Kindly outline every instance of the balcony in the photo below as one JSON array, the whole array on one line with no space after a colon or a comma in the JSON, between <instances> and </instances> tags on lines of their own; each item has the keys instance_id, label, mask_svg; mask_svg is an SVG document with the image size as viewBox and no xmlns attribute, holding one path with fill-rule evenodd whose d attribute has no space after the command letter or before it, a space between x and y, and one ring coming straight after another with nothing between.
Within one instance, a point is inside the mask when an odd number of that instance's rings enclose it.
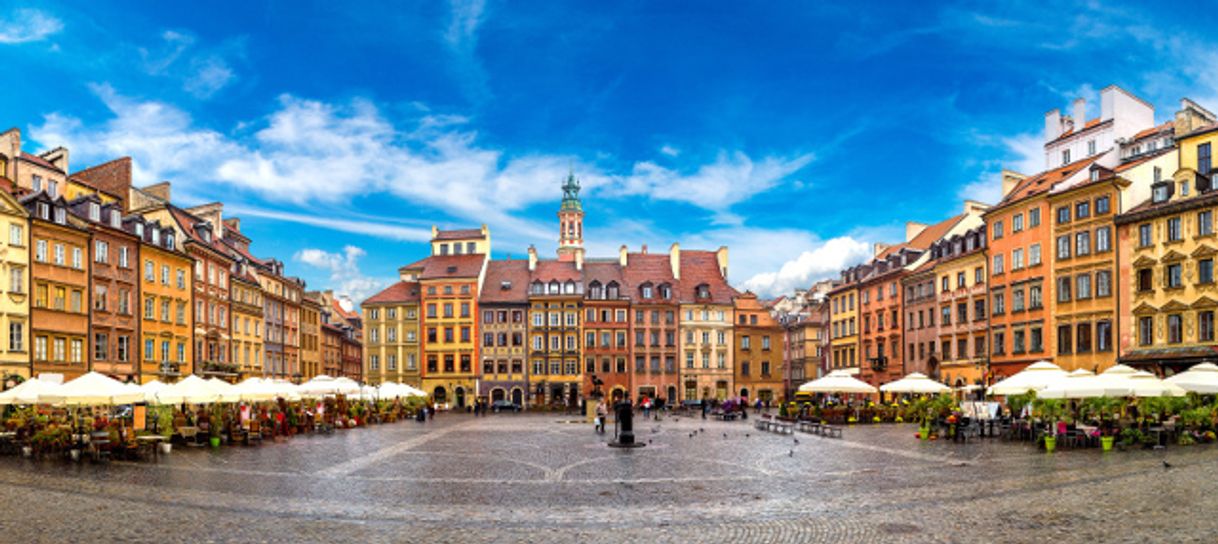
<instances>
[{"instance_id":1,"label":"balcony","mask_svg":"<svg viewBox=\"0 0 1218 544\"><path fill-rule=\"evenodd\" d=\"M884 371L887 369L888 361L888 357L877 357L869 358L868 360L871 370L878 372Z\"/></svg>"}]
</instances>

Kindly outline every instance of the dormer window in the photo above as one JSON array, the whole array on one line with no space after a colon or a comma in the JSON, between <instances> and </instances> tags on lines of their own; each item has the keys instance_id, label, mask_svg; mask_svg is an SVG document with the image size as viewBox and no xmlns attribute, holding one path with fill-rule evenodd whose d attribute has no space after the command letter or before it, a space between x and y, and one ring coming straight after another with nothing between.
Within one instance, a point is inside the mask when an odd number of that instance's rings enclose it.
<instances>
[{"instance_id":1,"label":"dormer window","mask_svg":"<svg viewBox=\"0 0 1218 544\"><path fill-rule=\"evenodd\" d=\"M112 209L110 216L110 223L112 227L117 229L121 227L121 214L118 209Z\"/></svg>"},{"instance_id":2,"label":"dormer window","mask_svg":"<svg viewBox=\"0 0 1218 544\"><path fill-rule=\"evenodd\" d=\"M166 232L165 237L165 242L164 247L171 249L175 248L175 238L173 232Z\"/></svg>"},{"instance_id":3,"label":"dormer window","mask_svg":"<svg viewBox=\"0 0 1218 544\"><path fill-rule=\"evenodd\" d=\"M671 287L667 284L663 284L659 286L659 294L662 299L671 299Z\"/></svg>"},{"instance_id":4,"label":"dormer window","mask_svg":"<svg viewBox=\"0 0 1218 544\"><path fill-rule=\"evenodd\" d=\"M610 282L607 287L607 298L615 300L619 298L619 285L615 282Z\"/></svg>"},{"instance_id":5,"label":"dormer window","mask_svg":"<svg viewBox=\"0 0 1218 544\"><path fill-rule=\"evenodd\" d=\"M200 236L204 242L211 243L211 233L209 229L199 229Z\"/></svg>"},{"instance_id":6,"label":"dormer window","mask_svg":"<svg viewBox=\"0 0 1218 544\"><path fill-rule=\"evenodd\" d=\"M95 222L101 222L100 204L92 202L88 206L88 212L90 221Z\"/></svg>"},{"instance_id":7,"label":"dormer window","mask_svg":"<svg viewBox=\"0 0 1218 544\"><path fill-rule=\"evenodd\" d=\"M58 224L66 224L66 212L64 208L60 207L56 207L54 211L54 222Z\"/></svg>"},{"instance_id":8,"label":"dormer window","mask_svg":"<svg viewBox=\"0 0 1218 544\"><path fill-rule=\"evenodd\" d=\"M576 291L576 287L573 281L568 280L564 285L563 290L564 294L574 294Z\"/></svg>"},{"instance_id":9,"label":"dormer window","mask_svg":"<svg viewBox=\"0 0 1218 544\"><path fill-rule=\"evenodd\" d=\"M589 286L589 298L594 299L601 299L603 294L602 285L597 281L593 281Z\"/></svg>"},{"instance_id":10,"label":"dormer window","mask_svg":"<svg viewBox=\"0 0 1218 544\"><path fill-rule=\"evenodd\" d=\"M1171 197L1171 184L1161 182L1153 185L1152 190L1152 201L1155 203L1160 203L1165 202Z\"/></svg>"},{"instance_id":11,"label":"dormer window","mask_svg":"<svg viewBox=\"0 0 1218 544\"><path fill-rule=\"evenodd\" d=\"M58 182L55 180L48 180L48 187L47 191L50 196L54 197L58 196Z\"/></svg>"},{"instance_id":12,"label":"dormer window","mask_svg":"<svg viewBox=\"0 0 1218 544\"><path fill-rule=\"evenodd\" d=\"M706 284L701 284L696 287L696 294L697 298L701 299L710 298L710 293L709 288Z\"/></svg>"},{"instance_id":13,"label":"dormer window","mask_svg":"<svg viewBox=\"0 0 1218 544\"><path fill-rule=\"evenodd\" d=\"M647 299L651 299L653 296L653 289L650 284L646 284L641 287L641 294L642 298Z\"/></svg>"},{"instance_id":14,"label":"dormer window","mask_svg":"<svg viewBox=\"0 0 1218 544\"><path fill-rule=\"evenodd\" d=\"M152 245L161 245L160 236L160 229L156 227L153 227L151 234Z\"/></svg>"},{"instance_id":15,"label":"dormer window","mask_svg":"<svg viewBox=\"0 0 1218 544\"><path fill-rule=\"evenodd\" d=\"M1100 176L1100 173L1098 169L1092 169L1090 172L1090 180L1094 182L1094 181L1098 181Z\"/></svg>"},{"instance_id":16,"label":"dormer window","mask_svg":"<svg viewBox=\"0 0 1218 544\"><path fill-rule=\"evenodd\" d=\"M144 224L136 222L135 225L135 233L138 238L143 239L144 235Z\"/></svg>"},{"instance_id":17,"label":"dormer window","mask_svg":"<svg viewBox=\"0 0 1218 544\"><path fill-rule=\"evenodd\" d=\"M50 220L50 208L48 204L44 202L37 203L38 215L42 220Z\"/></svg>"},{"instance_id":18,"label":"dormer window","mask_svg":"<svg viewBox=\"0 0 1218 544\"><path fill-rule=\"evenodd\" d=\"M561 288L559 283L555 280L549 283L548 290L548 294L561 294Z\"/></svg>"}]
</instances>

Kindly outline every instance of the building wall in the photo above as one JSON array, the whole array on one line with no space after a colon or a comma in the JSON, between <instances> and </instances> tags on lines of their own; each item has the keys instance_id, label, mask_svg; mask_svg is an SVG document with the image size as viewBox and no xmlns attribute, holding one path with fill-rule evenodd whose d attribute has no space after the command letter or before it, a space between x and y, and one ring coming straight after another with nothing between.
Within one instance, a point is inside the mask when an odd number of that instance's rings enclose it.
<instances>
[{"instance_id":1,"label":"building wall","mask_svg":"<svg viewBox=\"0 0 1218 544\"><path fill-rule=\"evenodd\" d=\"M124 381L135 380L139 371L138 350L133 344L139 340L137 309L138 297L137 268L140 264L137 239L125 232L91 222L92 247L90 268L92 284L89 356L94 370ZM165 280L172 281L171 275Z\"/></svg>"},{"instance_id":2,"label":"building wall","mask_svg":"<svg viewBox=\"0 0 1218 544\"><path fill-rule=\"evenodd\" d=\"M732 330L734 316L732 306L719 304L681 304L680 311L681 392L684 400L698 400L713 399L722 401L735 394L734 378L732 366L734 337Z\"/></svg>"},{"instance_id":3,"label":"building wall","mask_svg":"<svg viewBox=\"0 0 1218 544\"><path fill-rule=\"evenodd\" d=\"M612 399L612 392L617 390L629 393L632 389L630 366L631 343L630 324L630 309L629 302L624 300L602 300L587 298L584 302L584 312L583 335L584 381L582 389L585 392L593 391L592 377L594 376L602 382L601 391L607 398Z\"/></svg>"},{"instance_id":4,"label":"building wall","mask_svg":"<svg viewBox=\"0 0 1218 544\"><path fill-rule=\"evenodd\" d=\"M940 358L937 354L938 334L937 319L938 309L936 280L938 276L933 268L905 277L902 281L905 291L903 306L905 313L904 329L905 355L905 373L922 373L936 380L940 379Z\"/></svg>"},{"instance_id":5,"label":"building wall","mask_svg":"<svg viewBox=\"0 0 1218 544\"><path fill-rule=\"evenodd\" d=\"M490 401L518 399L523 407L529 386L527 371L529 356L528 304L504 303L485 303L480 306L481 320L480 371L478 396Z\"/></svg>"},{"instance_id":6,"label":"building wall","mask_svg":"<svg viewBox=\"0 0 1218 544\"><path fill-rule=\"evenodd\" d=\"M362 310L366 320L364 339L364 374L367 381L376 384L388 382L406 383L416 387L420 387L420 356L419 307L416 302L393 302L389 303L365 304Z\"/></svg>"},{"instance_id":7,"label":"building wall","mask_svg":"<svg viewBox=\"0 0 1218 544\"><path fill-rule=\"evenodd\" d=\"M34 278L34 298L31 311L32 361L33 373L62 373L67 381L88 371L87 341L89 322L89 235L87 231L67 225L60 225L34 218L31 229L35 257L30 269ZM40 258L39 244L45 244L45 258Z\"/></svg>"},{"instance_id":8,"label":"building wall","mask_svg":"<svg viewBox=\"0 0 1218 544\"><path fill-rule=\"evenodd\" d=\"M860 362L859 332L860 328L858 306L858 289L853 287L848 287L833 291L829 294L831 310L831 332L829 370L846 369L858 369Z\"/></svg>"},{"instance_id":9,"label":"building wall","mask_svg":"<svg viewBox=\"0 0 1218 544\"><path fill-rule=\"evenodd\" d=\"M0 299L0 340L0 372L4 376L15 375L29 379L31 350L30 335L30 294L32 289L30 281L30 224L25 209L7 195L0 195L0 292L4 292Z\"/></svg>"},{"instance_id":10,"label":"building wall","mask_svg":"<svg viewBox=\"0 0 1218 544\"><path fill-rule=\"evenodd\" d=\"M987 286L987 253L981 249L971 253L945 260L936 266L934 282L938 294L934 317L938 334L936 350L939 360L939 374L942 381L953 386L973 384L983 381L989 354L988 342L989 320L989 292ZM1009 293L1023 289L1027 297L1024 284L1018 283L1012 286L1006 296L1011 297ZM1011 310L1012 301L1006 300L1007 310Z\"/></svg>"},{"instance_id":11,"label":"building wall","mask_svg":"<svg viewBox=\"0 0 1218 544\"><path fill-rule=\"evenodd\" d=\"M260 377L266 375L263 364L265 347L263 341L263 310L262 289L255 283L234 277L232 284L232 354L231 359L237 365L243 377L256 376Z\"/></svg>"},{"instance_id":12,"label":"building wall","mask_svg":"<svg viewBox=\"0 0 1218 544\"><path fill-rule=\"evenodd\" d=\"M759 399L766 401L780 401L783 394L783 329L757 301L755 297L736 299L734 315L736 321L733 329L734 369L734 389L732 395L747 398L750 402Z\"/></svg>"},{"instance_id":13,"label":"building wall","mask_svg":"<svg viewBox=\"0 0 1218 544\"><path fill-rule=\"evenodd\" d=\"M193 281L193 260L183 253L146 243L140 245L140 270L139 289L140 341L137 346L141 365L141 380L146 383L155 379L165 382L193 373L193 360L192 337L194 328L192 307ZM161 282L160 271L167 266L173 276L168 284ZM163 310L168 305L172 315L166 316Z\"/></svg>"},{"instance_id":14,"label":"building wall","mask_svg":"<svg viewBox=\"0 0 1218 544\"><path fill-rule=\"evenodd\" d=\"M534 406L570 405L582 397L581 387L583 383L581 345L582 339L580 296L558 295L539 295L531 294L529 298L529 363L530 404Z\"/></svg>"},{"instance_id":15,"label":"building wall","mask_svg":"<svg viewBox=\"0 0 1218 544\"><path fill-rule=\"evenodd\" d=\"M633 359L631 363L633 389L632 398L636 400L645 395L662 398L669 402L677 402L683 399L679 384L678 361L678 316L679 306L675 304L660 304L644 302L632 304L633 317L631 321L632 333L631 342Z\"/></svg>"},{"instance_id":16,"label":"building wall","mask_svg":"<svg viewBox=\"0 0 1218 544\"><path fill-rule=\"evenodd\" d=\"M1052 240L1052 213L1043 194L1017 202L986 215L989 267L989 290L991 371L995 378L1012 375L1031 363L1043 359L1050 354L1055 341L1052 318L1053 298L1051 271L1054 247ZM1011 312L1012 289L1024 288L1030 292L1035 287L1041 290L1043 303L1040 308L1029 306L1025 311ZM1017 248L1025 253L1025 266L1012 270L1012 253ZM1014 232L1012 227L1016 214L1024 217L1024 229ZM1039 264L1032 264L1033 247L1039 247L1040 259ZM1024 339L1023 350L1015 350L1016 335L1022 335ZM995 224L1002 222L1002 236L996 236ZM1031 217L1038 213L1039 221L1034 225ZM1001 270L997 267L998 258L1003 262Z\"/></svg>"},{"instance_id":17,"label":"building wall","mask_svg":"<svg viewBox=\"0 0 1218 544\"><path fill-rule=\"evenodd\" d=\"M477 302L478 282L473 279L422 280L421 308L422 312L423 347L426 358L422 374L423 390L433 395L437 402L445 402L454 407L470 406L476 393L477 327L478 306ZM452 309L451 315L445 315L446 304Z\"/></svg>"},{"instance_id":18,"label":"building wall","mask_svg":"<svg viewBox=\"0 0 1218 544\"><path fill-rule=\"evenodd\" d=\"M300 309L300 354L301 380L307 380L321 373L320 319L320 308L319 304L306 298L302 302ZM396 365L400 370L400 365Z\"/></svg>"},{"instance_id":19,"label":"building wall","mask_svg":"<svg viewBox=\"0 0 1218 544\"><path fill-rule=\"evenodd\" d=\"M859 313L862 325L860 340L862 355L860 362L860 379L876 386L898 379L903 370L902 330L901 323L902 317L900 278L904 271L899 269L867 282L859 287L860 306Z\"/></svg>"}]
</instances>

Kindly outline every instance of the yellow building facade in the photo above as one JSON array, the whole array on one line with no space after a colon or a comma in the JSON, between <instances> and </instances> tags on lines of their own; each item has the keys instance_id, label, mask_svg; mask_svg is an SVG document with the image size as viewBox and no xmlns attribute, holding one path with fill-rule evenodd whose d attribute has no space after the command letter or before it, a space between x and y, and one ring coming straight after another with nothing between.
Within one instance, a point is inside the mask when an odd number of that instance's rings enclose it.
<instances>
[{"instance_id":1,"label":"yellow building facade","mask_svg":"<svg viewBox=\"0 0 1218 544\"><path fill-rule=\"evenodd\" d=\"M6 191L0 191L0 233L8 234L0 238L0 307L0 338L4 338L0 346L0 377L12 376L30 378L30 311L29 224L27 211Z\"/></svg>"},{"instance_id":2,"label":"yellow building facade","mask_svg":"<svg viewBox=\"0 0 1218 544\"><path fill-rule=\"evenodd\" d=\"M371 297L361 305L364 318L364 378L368 383L375 384L390 382L404 383L417 387L421 386L419 366L419 305L420 287L417 282L400 281Z\"/></svg>"},{"instance_id":3,"label":"yellow building facade","mask_svg":"<svg viewBox=\"0 0 1218 544\"><path fill-rule=\"evenodd\" d=\"M193 373L193 351L192 347L193 315L191 310L193 287L193 259L176 248L173 229L164 228L157 222L146 222L139 215L126 219L125 227L141 240L139 253L140 335L140 380L145 383L156 379L165 383Z\"/></svg>"},{"instance_id":4,"label":"yellow building facade","mask_svg":"<svg viewBox=\"0 0 1218 544\"><path fill-rule=\"evenodd\" d=\"M852 285L846 285L829 292L829 301L831 314L830 321L830 333L828 370L848 369L857 372L859 365L857 357L859 348L857 299L858 293L857 287Z\"/></svg>"},{"instance_id":5,"label":"yellow building facade","mask_svg":"<svg viewBox=\"0 0 1218 544\"><path fill-rule=\"evenodd\" d=\"M937 323L939 333L938 346L932 346L931 351L937 351L939 374L943 382L955 386L981 383L986 369L988 326L987 256L983 248L977 247L970 250L962 249L960 256L942 260L934 267L937 302L935 315L930 318L932 323ZM962 304L966 310L966 319L960 319L960 308Z\"/></svg>"},{"instance_id":6,"label":"yellow building facade","mask_svg":"<svg viewBox=\"0 0 1218 544\"><path fill-rule=\"evenodd\" d=\"M263 364L264 353L263 330L264 325L263 314L263 296L261 287L254 273L244 264L236 265L245 269L231 275L230 280L232 313L232 355L230 359L237 367L242 378L251 377L261 377L265 375Z\"/></svg>"},{"instance_id":7,"label":"yellow building facade","mask_svg":"<svg viewBox=\"0 0 1218 544\"><path fill-rule=\"evenodd\" d=\"M306 381L321 373L321 307L321 301L317 293L307 293L301 298L299 331L300 339L300 352L301 380Z\"/></svg>"}]
</instances>

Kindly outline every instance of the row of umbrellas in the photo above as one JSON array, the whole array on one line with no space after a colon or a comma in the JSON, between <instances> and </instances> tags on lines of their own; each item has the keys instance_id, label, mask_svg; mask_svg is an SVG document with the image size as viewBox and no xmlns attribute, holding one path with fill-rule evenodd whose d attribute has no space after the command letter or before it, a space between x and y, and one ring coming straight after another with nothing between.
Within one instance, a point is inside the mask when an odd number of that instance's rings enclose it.
<instances>
[{"instance_id":1,"label":"row of umbrellas","mask_svg":"<svg viewBox=\"0 0 1218 544\"><path fill-rule=\"evenodd\" d=\"M927 394L935 394L951 392L951 388L935 381L921 373L912 373L898 380L883 385L878 389L871 385L855 378L845 370L835 370L823 377L806 383L799 387L799 391L812 393L867 394L879 391L892 393Z\"/></svg>"},{"instance_id":2,"label":"row of umbrellas","mask_svg":"<svg viewBox=\"0 0 1218 544\"><path fill-rule=\"evenodd\" d=\"M1068 373L1053 363L1042 361L1030 365L1022 371L991 386L987 391L993 395L1016 395L1035 391L1038 397L1056 399L1079 399L1103 397L1137 397L1184 396L1188 391L1203 394L1218 394L1218 366L1210 363L1200 363L1184 372L1163 380L1146 371L1140 371L1125 365L1116 365L1097 375L1082 369Z\"/></svg>"},{"instance_id":3,"label":"row of umbrellas","mask_svg":"<svg viewBox=\"0 0 1218 544\"><path fill-rule=\"evenodd\" d=\"M98 372L90 372L63 384L37 378L32 378L13 388L0 394L0 405L16 404L20 405L39 404L73 406L119 405L145 402L152 404L206 404L218 402L257 402L274 400L280 398L290 401L334 395L343 395L364 400L389 399L398 397L427 396L424 392L408 385L395 383L386 383L376 387L360 384L346 377L318 376L299 386L282 379L251 378L234 385L215 378L207 379L192 375L172 384L165 384L156 380L140 385L120 382Z\"/></svg>"}]
</instances>

